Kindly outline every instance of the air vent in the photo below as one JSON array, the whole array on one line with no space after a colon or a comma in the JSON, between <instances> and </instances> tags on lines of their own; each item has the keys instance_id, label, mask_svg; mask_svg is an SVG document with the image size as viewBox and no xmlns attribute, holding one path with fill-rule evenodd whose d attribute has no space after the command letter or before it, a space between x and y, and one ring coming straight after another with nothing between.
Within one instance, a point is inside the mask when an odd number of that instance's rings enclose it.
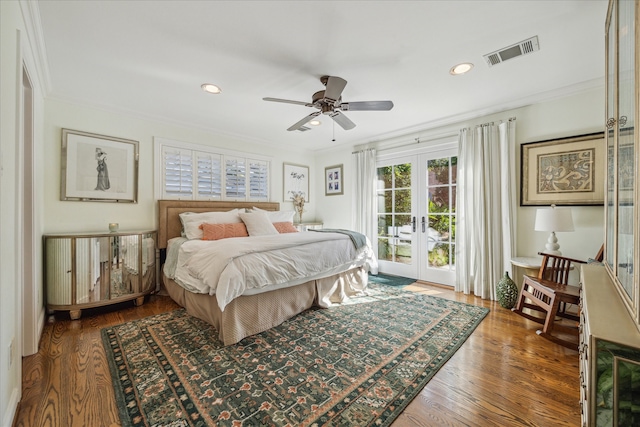
<instances>
[{"instance_id":1,"label":"air vent","mask_svg":"<svg viewBox=\"0 0 640 427\"><path fill-rule=\"evenodd\" d=\"M539 50L538 36L534 36L526 40L491 53L484 55L483 56L490 67L510 59L534 52Z\"/></svg>"}]
</instances>

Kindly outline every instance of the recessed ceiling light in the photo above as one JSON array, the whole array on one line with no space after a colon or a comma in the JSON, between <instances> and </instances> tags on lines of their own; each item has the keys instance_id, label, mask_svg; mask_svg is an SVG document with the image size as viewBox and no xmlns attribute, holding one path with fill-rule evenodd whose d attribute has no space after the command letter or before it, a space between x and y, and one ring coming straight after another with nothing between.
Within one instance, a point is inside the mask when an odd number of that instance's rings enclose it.
<instances>
[{"instance_id":1,"label":"recessed ceiling light","mask_svg":"<svg viewBox=\"0 0 640 427\"><path fill-rule=\"evenodd\" d=\"M317 120L312 120L308 123L311 125L315 126L319 126L321 123L321 121Z\"/></svg>"},{"instance_id":2,"label":"recessed ceiling light","mask_svg":"<svg viewBox=\"0 0 640 427\"><path fill-rule=\"evenodd\" d=\"M474 65L471 63L461 63L451 68L450 73L450 74L455 75L459 75L464 74L466 73L472 69Z\"/></svg>"},{"instance_id":3,"label":"recessed ceiling light","mask_svg":"<svg viewBox=\"0 0 640 427\"><path fill-rule=\"evenodd\" d=\"M222 92L221 91L220 87L216 86L217 85L211 84L206 83L201 85L201 88L206 92L214 94L218 94Z\"/></svg>"}]
</instances>

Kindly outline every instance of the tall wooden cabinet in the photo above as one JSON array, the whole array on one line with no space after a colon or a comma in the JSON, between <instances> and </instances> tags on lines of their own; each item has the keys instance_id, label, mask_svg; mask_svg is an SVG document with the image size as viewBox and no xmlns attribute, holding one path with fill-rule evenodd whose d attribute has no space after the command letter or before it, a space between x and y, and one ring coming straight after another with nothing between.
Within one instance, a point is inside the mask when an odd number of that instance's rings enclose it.
<instances>
[{"instance_id":1,"label":"tall wooden cabinet","mask_svg":"<svg viewBox=\"0 0 640 427\"><path fill-rule=\"evenodd\" d=\"M69 311L71 319L79 319L82 309L108 305L130 300L134 300L136 305L143 304L145 296L155 290L158 264L156 260L157 232L153 230L105 233L63 234L48 234L43 236L45 255L45 287L46 305L49 312L58 311Z\"/></svg>"},{"instance_id":2,"label":"tall wooden cabinet","mask_svg":"<svg viewBox=\"0 0 640 427\"><path fill-rule=\"evenodd\" d=\"M605 214L605 257L603 266L588 265L582 268L582 294L580 360L582 426L640 426L640 275L635 267L640 265L640 211L637 206L640 199L640 149L638 133L634 125L640 121L639 61L640 37L640 0L610 0L605 28L606 44L606 111L605 130L607 150L607 168Z\"/></svg>"}]
</instances>

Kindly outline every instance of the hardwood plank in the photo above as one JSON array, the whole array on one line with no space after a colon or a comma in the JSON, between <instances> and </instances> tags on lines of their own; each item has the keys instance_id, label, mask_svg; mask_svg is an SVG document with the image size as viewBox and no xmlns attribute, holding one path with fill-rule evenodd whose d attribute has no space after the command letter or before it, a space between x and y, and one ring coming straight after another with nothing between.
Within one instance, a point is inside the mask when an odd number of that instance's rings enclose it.
<instances>
[{"instance_id":1,"label":"hardwood plank","mask_svg":"<svg viewBox=\"0 0 640 427\"><path fill-rule=\"evenodd\" d=\"M499 306L496 302L486 301L477 297L454 292L449 288L427 284L416 284L408 288L413 291L485 307L491 310L489 314L450 360L439 371L394 423L391 427L464 426L574 426L580 423L578 372L578 353L535 335L539 325ZM104 327L176 309L177 305L166 296L152 295L145 304L136 308L129 302L117 306L84 311L81 319L72 322L66 315L51 316L45 325L38 353L23 359L23 394L13 427L66 426L120 426L110 375L99 332Z\"/></svg>"}]
</instances>

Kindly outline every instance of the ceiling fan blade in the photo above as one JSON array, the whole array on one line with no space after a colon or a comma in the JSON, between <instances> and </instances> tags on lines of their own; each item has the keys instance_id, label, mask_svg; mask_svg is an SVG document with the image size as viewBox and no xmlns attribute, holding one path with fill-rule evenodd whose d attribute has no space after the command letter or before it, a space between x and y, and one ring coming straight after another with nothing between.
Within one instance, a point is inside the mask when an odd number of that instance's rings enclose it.
<instances>
[{"instance_id":1,"label":"ceiling fan blade","mask_svg":"<svg viewBox=\"0 0 640 427\"><path fill-rule=\"evenodd\" d=\"M330 117L339 125L344 129L347 130L353 129L356 125L345 115L341 113L338 111L333 111L335 112L329 114Z\"/></svg>"},{"instance_id":2,"label":"ceiling fan blade","mask_svg":"<svg viewBox=\"0 0 640 427\"><path fill-rule=\"evenodd\" d=\"M288 131L292 131L301 129L304 125L315 117L316 117L320 114L320 110L305 117L287 129Z\"/></svg>"},{"instance_id":3,"label":"ceiling fan blade","mask_svg":"<svg viewBox=\"0 0 640 427\"><path fill-rule=\"evenodd\" d=\"M276 102L293 104L306 106L311 107L313 107L313 104L306 102L290 100L276 98L266 97L262 100L273 102Z\"/></svg>"},{"instance_id":4,"label":"ceiling fan blade","mask_svg":"<svg viewBox=\"0 0 640 427\"><path fill-rule=\"evenodd\" d=\"M387 111L392 109L394 105L392 101L364 101L362 102L345 102L340 104L339 108L344 111Z\"/></svg>"},{"instance_id":5,"label":"ceiling fan blade","mask_svg":"<svg viewBox=\"0 0 640 427\"><path fill-rule=\"evenodd\" d=\"M329 76L327 80L325 92L325 99L328 99L334 102L338 101L347 83L347 81L339 77Z\"/></svg>"}]
</instances>

